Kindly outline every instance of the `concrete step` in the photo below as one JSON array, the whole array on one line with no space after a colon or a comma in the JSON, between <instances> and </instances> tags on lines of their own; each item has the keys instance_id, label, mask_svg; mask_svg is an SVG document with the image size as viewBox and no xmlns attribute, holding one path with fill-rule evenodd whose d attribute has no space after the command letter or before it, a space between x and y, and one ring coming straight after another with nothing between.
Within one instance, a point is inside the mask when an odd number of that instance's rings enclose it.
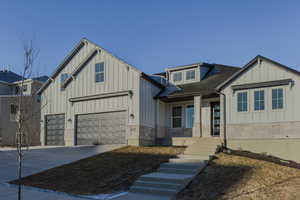
<instances>
[{"instance_id":1,"label":"concrete step","mask_svg":"<svg viewBox=\"0 0 300 200\"><path fill-rule=\"evenodd\" d=\"M210 155L208 154L209 155L204 155L188 154L182 154L178 156L180 159L188 159L197 160L201 160L205 161L206 160L210 160Z\"/></svg>"},{"instance_id":2,"label":"concrete step","mask_svg":"<svg viewBox=\"0 0 300 200\"><path fill-rule=\"evenodd\" d=\"M170 196L174 196L177 192L177 190L175 189L168 189L160 188L162 189L158 188L149 187L137 186L133 186L130 188L130 192L137 193L141 193L155 195Z\"/></svg>"},{"instance_id":3,"label":"concrete step","mask_svg":"<svg viewBox=\"0 0 300 200\"><path fill-rule=\"evenodd\" d=\"M147 181L158 182L176 184L181 184L186 182L190 180L193 176L194 175L178 174L162 173L158 172L154 172L154 173L147 174L142 176L138 178L138 181Z\"/></svg>"},{"instance_id":4,"label":"concrete step","mask_svg":"<svg viewBox=\"0 0 300 200\"><path fill-rule=\"evenodd\" d=\"M171 163L175 163L188 164L199 164L203 162L205 160L201 159L189 159L177 158L175 159L169 159L170 164Z\"/></svg>"},{"instance_id":5,"label":"concrete step","mask_svg":"<svg viewBox=\"0 0 300 200\"><path fill-rule=\"evenodd\" d=\"M196 163L185 164L183 163L164 163L160 165L160 167L167 168L183 169L197 169L206 164L208 162L206 161L202 161L204 162Z\"/></svg>"},{"instance_id":6,"label":"concrete step","mask_svg":"<svg viewBox=\"0 0 300 200\"><path fill-rule=\"evenodd\" d=\"M169 189L173 189L177 190L181 188L183 186L179 183L166 183L162 182L148 181L141 181L139 180L135 182L133 186L140 186L145 187L160 188Z\"/></svg>"},{"instance_id":7,"label":"concrete step","mask_svg":"<svg viewBox=\"0 0 300 200\"><path fill-rule=\"evenodd\" d=\"M196 175L198 172L198 170L196 169L183 169L169 168L165 168L161 167L156 171L162 173L178 174Z\"/></svg>"}]
</instances>

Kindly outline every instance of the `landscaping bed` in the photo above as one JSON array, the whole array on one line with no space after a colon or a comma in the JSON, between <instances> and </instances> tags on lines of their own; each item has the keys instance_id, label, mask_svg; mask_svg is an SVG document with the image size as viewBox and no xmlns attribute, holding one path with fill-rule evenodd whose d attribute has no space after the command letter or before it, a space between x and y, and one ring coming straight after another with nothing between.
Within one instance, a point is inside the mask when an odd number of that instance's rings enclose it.
<instances>
[{"instance_id":1,"label":"landscaping bed","mask_svg":"<svg viewBox=\"0 0 300 200\"><path fill-rule=\"evenodd\" d=\"M271 162L263 160L260 156L260 160L249 158L250 156L257 157L253 154L247 153L247 157L243 156L220 153L216 155L216 159L212 160L205 170L194 179L187 188L177 195L177 200L218 200L222 199L245 200L265 200L269 199L274 200L295 200L300 199L300 171L295 163L291 165L292 167L285 166L274 163L274 158L272 158ZM244 156L245 152L240 154Z\"/></svg>"},{"instance_id":2,"label":"landscaping bed","mask_svg":"<svg viewBox=\"0 0 300 200\"><path fill-rule=\"evenodd\" d=\"M31 186L63 192L83 195L111 193L118 191L127 190L139 176L155 171L162 162L167 162L169 158L173 158L184 151L185 147L138 147L129 146L101 154L58 167L30 176L21 179L20 183L24 185ZM15 184L19 183L18 180L11 183Z\"/></svg>"}]
</instances>

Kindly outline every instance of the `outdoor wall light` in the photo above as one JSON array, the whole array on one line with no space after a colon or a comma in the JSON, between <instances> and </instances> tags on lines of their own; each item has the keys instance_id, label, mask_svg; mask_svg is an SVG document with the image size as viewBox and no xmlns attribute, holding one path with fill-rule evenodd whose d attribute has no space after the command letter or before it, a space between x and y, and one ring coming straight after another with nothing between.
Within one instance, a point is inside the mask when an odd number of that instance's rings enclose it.
<instances>
[{"instance_id":1,"label":"outdoor wall light","mask_svg":"<svg viewBox=\"0 0 300 200\"><path fill-rule=\"evenodd\" d=\"M70 119L69 117L68 122L70 122L71 124L72 120L71 117Z\"/></svg>"},{"instance_id":2,"label":"outdoor wall light","mask_svg":"<svg viewBox=\"0 0 300 200\"><path fill-rule=\"evenodd\" d=\"M134 114L130 114L130 118L133 119L134 119Z\"/></svg>"}]
</instances>

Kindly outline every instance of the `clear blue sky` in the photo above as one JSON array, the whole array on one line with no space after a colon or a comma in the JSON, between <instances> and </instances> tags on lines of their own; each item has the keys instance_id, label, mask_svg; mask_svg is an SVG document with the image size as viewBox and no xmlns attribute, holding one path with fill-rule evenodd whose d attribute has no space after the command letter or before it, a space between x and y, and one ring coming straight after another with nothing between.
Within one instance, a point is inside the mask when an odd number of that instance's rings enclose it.
<instances>
[{"instance_id":1,"label":"clear blue sky","mask_svg":"<svg viewBox=\"0 0 300 200\"><path fill-rule=\"evenodd\" d=\"M37 64L39 74L50 74L82 37L86 37L102 46L147 73L153 73L163 71L165 67L192 63L201 61L239 66L243 65L258 54L266 56L296 69L300 71L300 1L258 0L245 1L237 0L184 1L178 0L93 0L86 1L56 0L43 1L39 0L23 1L2 0L0 7L0 65L10 65L13 71L20 72L22 64L22 40L34 38L36 46L40 51Z\"/></svg>"}]
</instances>

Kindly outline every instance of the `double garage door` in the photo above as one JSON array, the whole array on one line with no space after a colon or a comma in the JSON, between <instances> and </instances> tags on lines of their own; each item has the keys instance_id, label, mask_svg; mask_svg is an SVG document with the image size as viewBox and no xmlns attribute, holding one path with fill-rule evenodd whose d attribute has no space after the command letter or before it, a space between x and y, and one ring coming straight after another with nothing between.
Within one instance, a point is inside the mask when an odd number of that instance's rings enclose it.
<instances>
[{"instance_id":1,"label":"double garage door","mask_svg":"<svg viewBox=\"0 0 300 200\"><path fill-rule=\"evenodd\" d=\"M104 144L123 144L127 143L126 136L126 114L125 110L120 112L99 113L95 114L84 114L76 116L76 144L79 145Z\"/></svg>"},{"instance_id":2,"label":"double garage door","mask_svg":"<svg viewBox=\"0 0 300 200\"><path fill-rule=\"evenodd\" d=\"M75 132L76 144L79 145L107 144L127 144L126 135L126 111L121 111L119 112L100 113L90 114L82 114L76 116L76 122L75 126L76 128ZM65 114L58 114L56 115L50 115L46 116L46 125L45 129L46 133L46 145L57 145L57 146L65 144L64 140L65 118Z\"/></svg>"}]
</instances>

